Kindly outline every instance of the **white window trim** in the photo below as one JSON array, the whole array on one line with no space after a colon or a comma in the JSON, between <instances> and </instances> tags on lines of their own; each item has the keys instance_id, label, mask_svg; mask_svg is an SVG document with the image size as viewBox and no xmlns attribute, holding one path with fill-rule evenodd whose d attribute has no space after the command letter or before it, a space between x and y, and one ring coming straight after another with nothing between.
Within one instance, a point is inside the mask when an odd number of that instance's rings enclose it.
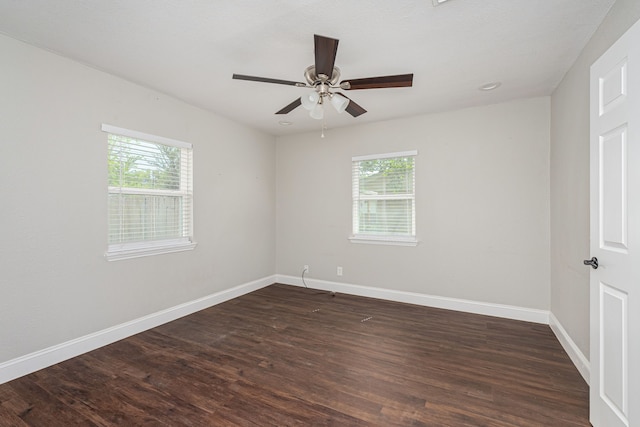
<instances>
[{"instance_id":1,"label":"white window trim","mask_svg":"<svg viewBox=\"0 0 640 427\"><path fill-rule=\"evenodd\" d=\"M380 159L390 158L403 157L418 156L418 150L409 150L411 151L406 151L390 153L378 154L358 156L352 157L352 162L358 161L362 161Z\"/></svg>"},{"instance_id":2,"label":"white window trim","mask_svg":"<svg viewBox=\"0 0 640 427\"><path fill-rule=\"evenodd\" d=\"M413 236L406 236L359 234L351 234L348 238L351 243L362 244L390 245L399 246L418 246L417 230ZM352 157L352 162L380 159L412 156L417 157L419 151L415 150L390 153L356 156ZM415 192L411 196L405 195L392 195L384 197L374 197L360 196L360 199L411 199L415 202ZM415 229L415 217L413 217L413 224ZM352 221L357 221L357 218L353 218ZM414 181L415 183L415 174Z\"/></svg>"},{"instance_id":3,"label":"white window trim","mask_svg":"<svg viewBox=\"0 0 640 427\"><path fill-rule=\"evenodd\" d=\"M175 239L119 244L108 245L108 249L105 253L105 258L109 261L114 261L162 254L194 250L198 243L190 241L187 237L182 239Z\"/></svg>"},{"instance_id":4,"label":"white window trim","mask_svg":"<svg viewBox=\"0 0 640 427\"><path fill-rule=\"evenodd\" d=\"M104 255L108 261L115 261L155 255L187 251L194 250L198 243L193 241L189 238L185 238L115 244L109 244ZM102 124L101 130L107 133L182 148L193 149L192 144L186 142L114 126L106 124ZM180 190L156 190L157 194L178 195L184 195L187 193ZM122 193L131 194L139 193L137 189L127 189ZM145 190L140 192L147 194L154 191ZM109 190L120 191L114 187L109 187Z\"/></svg>"},{"instance_id":5,"label":"white window trim","mask_svg":"<svg viewBox=\"0 0 640 427\"><path fill-rule=\"evenodd\" d=\"M151 142L159 143L164 145L175 146L175 147L193 149L192 144L182 141L164 137L127 129L106 124L102 124L101 131L108 133Z\"/></svg>"},{"instance_id":6,"label":"white window trim","mask_svg":"<svg viewBox=\"0 0 640 427\"><path fill-rule=\"evenodd\" d=\"M396 236L390 236L386 235L384 236L356 234L358 235L352 235L348 238L351 243L362 244L392 245L399 246L417 246L419 242L416 237Z\"/></svg>"}]
</instances>

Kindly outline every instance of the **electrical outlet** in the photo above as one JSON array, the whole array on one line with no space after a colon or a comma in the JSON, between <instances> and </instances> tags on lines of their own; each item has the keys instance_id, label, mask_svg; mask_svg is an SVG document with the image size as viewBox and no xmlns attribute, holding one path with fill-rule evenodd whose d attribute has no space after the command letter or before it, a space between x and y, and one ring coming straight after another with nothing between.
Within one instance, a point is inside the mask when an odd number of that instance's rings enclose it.
<instances>
[{"instance_id":1,"label":"electrical outlet","mask_svg":"<svg viewBox=\"0 0 640 427\"><path fill-rule=\"evenodd\" d=\"M309 274L310 270L309 272L309 265L304 265L303 270L306 274Z\"/></svg>"},{"instance_id":2,"label":"electrical outlet","mask_svg":"<svg viewBox=\"0 0 640 427\"><path fill-rule=\"evenodd\" d=\"M337 269L337 276L342 276L343 274L343 268L340 266L338 266Z\"/></svg>"}]
</instances>

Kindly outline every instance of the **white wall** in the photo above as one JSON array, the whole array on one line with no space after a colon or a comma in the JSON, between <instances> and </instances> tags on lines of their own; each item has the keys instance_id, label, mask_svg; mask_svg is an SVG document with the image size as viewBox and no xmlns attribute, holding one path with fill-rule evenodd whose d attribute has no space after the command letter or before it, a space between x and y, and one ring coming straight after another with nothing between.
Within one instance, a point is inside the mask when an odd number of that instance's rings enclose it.
<instances>
[{"instance_id":1,"label":"white wall","mask_svg":"<svg viewBox=\"0 0 640 427\"><path fill-rule=\"evenodd\" d=\"M589 268L582 265L582 260L590 258L589 249L589 70L592 63L640 17L640 0L618 0L551 97L551 311L583 354L589 358Z\"/></svg>"},{"instance_id":2,"label":"white wall","mask_svg":"<svg viewBox=\"0 0 640 427\"><path fill-rule=\"evenodd\" d=\"M60 343L275 273L275 139L171 98L0 35L0 196L1 241L0 246L0 363ZM108 263L103 256L107 243L107 206L106 135L99 128L104 123L189 142L194 145L194 230L198 247L192 251Z\"/></svg>"},{"instance_id":3,"label":"white wall","mask_svg":"<svg viewBox=\"0 0 640 427\"><path fill-rule=\"evenodd\" d=\"M549 306L549 135L550 98L543 97L450 112L327 131L323 140L318 132L277 138L277 270L279 274L299 276L304 264L310 265L310 278L410 292L547 310ZM351 230L351 156L417 149L419 153L416 162L417 231L420 242L417 247L406 247L352 244L347 239ZM336 277L337 265L343 266L344 276Z\"/></svg>"}]
</instances>

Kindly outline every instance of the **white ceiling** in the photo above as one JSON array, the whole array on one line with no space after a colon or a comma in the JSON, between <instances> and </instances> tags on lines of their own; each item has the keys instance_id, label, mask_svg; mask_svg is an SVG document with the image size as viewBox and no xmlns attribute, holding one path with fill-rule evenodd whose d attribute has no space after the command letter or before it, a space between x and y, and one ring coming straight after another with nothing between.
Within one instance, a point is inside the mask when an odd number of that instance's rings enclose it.
<instances>
[{"instance_id":1,"label":"white ceiling","mask_svg":"<svg viewBox=\"0 0 640 427\"><path fill-rule=\"evenodd\" d=\"M173 96L226 117L275 135L321 129L321 122L311 119L302 107L283 117L273 114L300 96L305 89L288 86L230 79L233 73L304 82L303 72L314 60L313 34L340 39L336 63L342 72L342 80L414 72L414 87L350 91L347 95L369 112L357 118L331 110L325 115L328 128L500 102L523 97L550 95L604 17L615 0L450 0L435 8L429 0L36 0L0 0L0 32ZM502 86L491 92L478 91L478 86L491 81L502 81ZM284 119L294 123L286 128L277 123Z\"/></svg>"}]
</instances>

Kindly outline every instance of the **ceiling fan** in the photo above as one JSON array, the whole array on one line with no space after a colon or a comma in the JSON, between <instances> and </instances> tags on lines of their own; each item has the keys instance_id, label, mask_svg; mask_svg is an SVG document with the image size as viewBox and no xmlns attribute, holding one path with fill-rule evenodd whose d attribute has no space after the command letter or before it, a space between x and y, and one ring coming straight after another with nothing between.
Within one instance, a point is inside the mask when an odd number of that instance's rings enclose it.
<instances>
[{"instance_id":1,"label":"ceiling fan","mask_svg":"<svg viewBox=\"0 0 640 427\"><path fill-rule=\"evenodd\" d=\"M244 75L233 74L233 79L253 81L287 85L312 89L314 90L307 93L275 113L276 114L287 114L301 105L310 112L311 118L322 119L324 115L323 105L329 103L339 112L347 111L351 116L356 117L366 113L365 109L340 92L334 92L335 89L350 90L402 87L412 87L413 74L408 74L374 77L355 79L340 81L340 69L334 65L336 57L339 40L314 34L315 54L315 64L308 67L303 74L307 83Z\"/></svg>"}]
</instances>

